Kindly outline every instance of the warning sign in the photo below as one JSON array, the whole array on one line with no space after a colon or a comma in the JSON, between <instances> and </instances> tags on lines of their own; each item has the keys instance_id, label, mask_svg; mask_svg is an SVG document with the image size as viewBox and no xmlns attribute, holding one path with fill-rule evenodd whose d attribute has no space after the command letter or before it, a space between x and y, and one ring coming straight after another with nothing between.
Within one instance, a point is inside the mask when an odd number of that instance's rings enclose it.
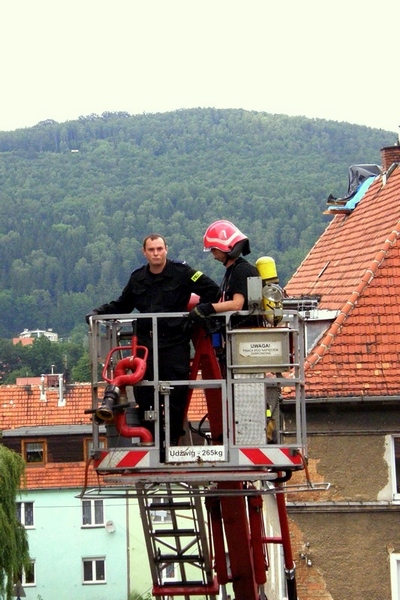
<instances>
[{"instance_id":1,"label":"warning sign","mask_svg":"<svg viewBox=\"0 0 400 600\"><path fill-rule=\"evenodd\" d=\"M281 341L251 341L247 342L239 342L239 354L245 358L268 357L278 357L282 356L282 345Z\"/></svg>"},{"instance_id":2,"label":"warning sign","mask_svg":"<svg viewBox=\"0 0 400 600\"><path fill-rule=\"evenodd\" d=\"M248 330L242 330L238 329L232 332L231 338L232 358L232 367L234 373L247 373L264 372L266 369L271 372L281 372L283 367L290 364L289 347L289 331L278 327L273 329L263 328Z\"/></svg>"}]
</instances>

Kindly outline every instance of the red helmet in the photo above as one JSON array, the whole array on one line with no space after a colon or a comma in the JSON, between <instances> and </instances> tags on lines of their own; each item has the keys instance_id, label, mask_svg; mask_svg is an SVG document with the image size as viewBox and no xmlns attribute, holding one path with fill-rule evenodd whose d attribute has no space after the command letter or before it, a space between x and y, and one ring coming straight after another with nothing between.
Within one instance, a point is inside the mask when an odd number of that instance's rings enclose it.
<instances>
[{"instance_id":1,"label":"red helmet","mask_svg":"<svg viewBox=\"0 0 400 600\"><path fill-rule=\"evenodd\" d=\"M227 254L229 258L237 258L241 254L246 255L250 253L250 246L248 238L232 223L226 220L218 220L210 225L207 229L203 237L204 251L211 251L211 249L215 248Z\"/></svg>"}]
</instances>

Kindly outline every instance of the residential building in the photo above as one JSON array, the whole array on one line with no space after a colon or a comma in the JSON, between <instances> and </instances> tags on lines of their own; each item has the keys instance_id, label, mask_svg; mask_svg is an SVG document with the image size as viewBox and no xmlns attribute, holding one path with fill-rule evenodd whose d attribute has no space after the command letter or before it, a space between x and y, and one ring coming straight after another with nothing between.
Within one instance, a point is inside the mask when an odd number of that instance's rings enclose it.
<instances>
[{"instance_id":1,"label":"residential building","mask_svg":"<svg viewBox=\"0 0 400 600\"><path fill-rule=\"evenodd\" d=\"M96 490L101 484L90 464L92 426L91 415L84 412L92 407L91 384L63 385L61 395L56 374L34 378L20 379L19 385L0 385L0 444L22 454L26 462L26 476L17 499L17 508L20 519L27 529L32 567L32 572L22 574L22 583L27 600L50 600L53 596L60 600L109 600L128 600L130 594L135 592L145 597L151 590L152 584L141 520L136 500L128 500L122 493L108 499L104 494L91 494L91 500L81 499L83 492L90 489ZM206 411L203 397L193 393L189 418L196 422ZM153 515L156 520L168 521L168 512ZM107 444L104 426L101 430L100 444Z\"/></svg>"},{"instance_id":2,"label":"residential building","mask_svg":"<svg viewBox=\"0 0 400 600\"><path fill-rule=\"evenodd\" d=\"M53 342L58 342L58 334L52 331L51 329L47 330L39 330L41 329L32 330L24 329L24 331L19 334L19 337L13 339L13 344L21 343L23 345L28 345L32 344L34 340L43 337L49 338L48 339Z\"/></svg>"},{"instance_id":3,"label":"residential building","mask_svg":"<svg viewBox=\"0 0 400 600\"><path fill-rule=\"evenodd\" d=\"M44 388L40 380L37 384L0 386L1 443L9 448L22 454L26 462L26 480L17 499L17 508L21 521L27 529L33 572L23 574L22 583L27 600L35 600L39 597L45 600L55 597L59 600L107 600L111 597L120 600L127 600L132 590L145 594L151 586L139 513L135 519L128 520L128 504L125 498L108 499L101 496L88 500L81 500L82 491L100 485L91 468L87 469L90 460L91 440L90 415L84 413L91 405L91 389L89 384L69 386L64 390L64 402L60 404L58 390L53 387ZM131 552L135 552L136 578L133 582L130 577Z\"/></svg>"},{"instance_id":4,"label":"residential building","mask_svg":"<svg viewBox=\"0 0 400 600\"><path fill-rule=\"evenodd\" d=\"M382 172L373 171L367 185L362 177L358 186L341 199L328 199L328 211L333 219L285 287L289 296L318 298L318 307L307 315L307 353L305 366L308 440L308 474L311 482L330 482L330 488L323 492L310 492L289 495L289 511L294 552L297 564L298 595L300 600L400 600L400 397L399 368L400 346L400 145L382 149ZM288 400L285 417L286 435L290 436L291 410Z\"/></svg>"}]
</instances>

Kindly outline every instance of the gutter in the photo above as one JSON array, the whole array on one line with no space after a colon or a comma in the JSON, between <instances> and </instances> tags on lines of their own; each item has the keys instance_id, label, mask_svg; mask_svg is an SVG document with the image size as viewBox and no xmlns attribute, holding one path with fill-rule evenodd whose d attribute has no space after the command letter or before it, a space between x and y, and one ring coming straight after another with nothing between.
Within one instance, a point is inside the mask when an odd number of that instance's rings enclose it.
<instances>
[{"instance_id":1,"label":"gutter","mask_svg":"<svg viewBox=\"0 0 400 600\"><path fill-rule=\"evenodd\" d=\"M330 513L334 512L341 513L353 513L358 512L362 513L369 512L400 512L400 503L396 504L389 502L378 502L368 501L364 502L344 501L339 502L301 502L287 502L287 508L289 513Z\"/></svg>"},{"instance_id":2,"label":"gutter","mask_svg":"<svg viewBox=\"0 0 400 600\"><path fill-rule=\"evenodd\" d=\"M323 404L359 403L364 404L376 403L383 404L390 404L394 403L398 404L400 401L400 395L396 395L392 396L355 396L333 397L313 397L305 398L306 405ZM281 405L283 407L295 404L295 400L290 398L284 398Z\"/></svg>"}]
</instances>

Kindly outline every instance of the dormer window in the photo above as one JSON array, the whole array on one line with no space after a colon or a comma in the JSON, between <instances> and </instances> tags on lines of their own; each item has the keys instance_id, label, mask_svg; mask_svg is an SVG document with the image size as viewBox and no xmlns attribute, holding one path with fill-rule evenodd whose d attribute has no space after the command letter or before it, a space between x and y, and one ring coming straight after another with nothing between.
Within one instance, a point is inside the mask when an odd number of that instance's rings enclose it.
<instances>
[{"instance_id":1,"label":"dormer window","mask_svg":"<svg viewBox=\"0 0 400 600\"><path fill-rule=\"evenodd\" d=\"M306 322L305 332L306 338L305 343L306 347L305 350L307 355L312 350L325 333L330 327L337 316L339 311L327 310L319 310L317 309L312 311L310 316Z\"/></svg>"},{"instance_id":2,"label":"dormer window","mask_svg":"<svg viewBox=\"0 0 400 600\"><path fill-rule=\"evenodd\" d=\"M45 440L24 440L22 443L22 454L24 459L28 466L33 465L41 465L45 464L46 460L46 444Z\"/></svg>"}]
</instances>

